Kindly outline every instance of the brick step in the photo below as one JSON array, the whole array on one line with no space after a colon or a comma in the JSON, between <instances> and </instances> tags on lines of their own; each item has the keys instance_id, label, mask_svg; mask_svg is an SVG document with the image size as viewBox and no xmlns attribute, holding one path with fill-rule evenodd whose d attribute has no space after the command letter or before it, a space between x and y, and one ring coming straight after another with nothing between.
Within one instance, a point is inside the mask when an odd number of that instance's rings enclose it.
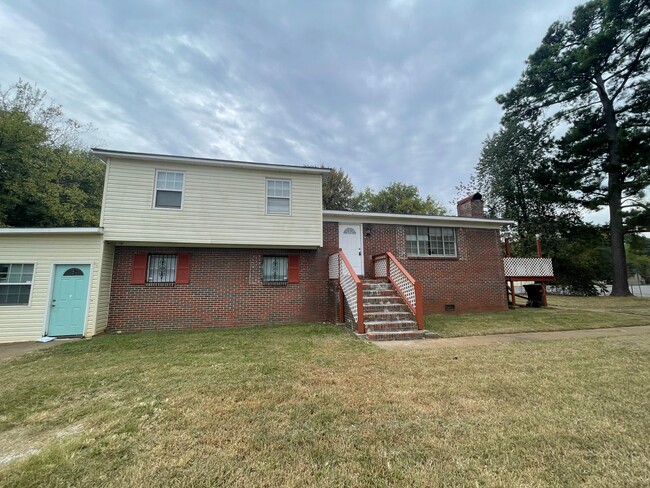
<instances>
[{"instance_id":1,"label":"brick step","mask_svg":"<svg viewBox=\"0 0 650 488\"><path fill-rule=\"evenodd\" d=\"M370 305L374 305L378 303L399 303L403 304L404 300L400 296L396 295L377 295L375 296L364 296L363 301L364 305L366 304Z\"/></svg>"},{"instance_id":2,"label":"brick step","mask_svg":"<svg viewBox=\"0 0 650 488\"><path fill-rule=\"evenodd\" d=\"M363 309L364 307L364 314L370 313L381 312L411 312L407 305L404 304L402 300L396 300L393 302L382 302L376 301L366 302L364 299Z\"/></svg>"},{"instance_id":3,"label":"brick step","mask_svg":"<svg viewBox=\"0 0 650 488\"><path fill-rule=\"evenodd\" d=\"M391 283L385 278L365 278L361 281L365 284L376 284L378 283L387 284Z\"/></svg>"},{"instance_id":4,"label":"brick step","mask_svg":"<svg viewBox=\"0 0 650 488\"><path fill-rule=\"evenodd\" d=\"M391 320L389 321L370 321L364 322L365 327L367 331L397 331L418 330L417 323L411 320Z\"/></svg>"},{"instance_id":5,"label":"brick step","mask_svg":"<svg viewBox=\"0 0 650 488\"><path fill-rule=\"evenodd\" d=\"M404 340L411 340L426 339L431 337L429 332L424 330L410 330L406 331L370 331L366 333L366 339L373 341L381 341Z\"/></svg>"},{"instance_id":6,"label":"brick step","mask_svg":"<svg viewBox=\"0 0 650 488\"><path fill-rule=\"evenodd\" d=\"M375 283L370 283L364 282L362 285L364 290L392 290L393 288L392 284L390 283L383 282Z\"/></svg>"},{"instance_id":7,"label":"brick step","mask_svg":"<svg viewBox=\"0 0 650 488\"><path fill-rule=\"evenodd\" d=\"M414 317L410 311L388 311L390 312L379 311L367 312L364 308L364 320L369 324L375 322L387 322L408 320Z\"/></svg>"},{"instance_id":8,"label":"brick step","mask_svg":"<svg viewBox=\"0 0 650 488\"><path fill-rule=\"evenodd\" d=\"M395 290L391 289L364 289L363 292L364 297L375 296L398 296L399 298L399 295Z\"/></svg>"}]
</instances>

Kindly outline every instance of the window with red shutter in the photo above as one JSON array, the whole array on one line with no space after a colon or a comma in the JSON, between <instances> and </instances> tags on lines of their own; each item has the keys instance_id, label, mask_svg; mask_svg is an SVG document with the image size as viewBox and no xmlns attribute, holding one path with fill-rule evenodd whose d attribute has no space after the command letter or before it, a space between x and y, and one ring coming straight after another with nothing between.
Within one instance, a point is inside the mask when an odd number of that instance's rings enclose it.
<instances>
[{"instance_id":1,"label":"window with red shutter","mask_svg":"<svg viewBox=\"0 0 650 488\"><path fill-rule=\"evenodd\" d=\"M178 254L177 262L176 281L177 284L190 284L190 254Z\"/></svg>"}]
</instances>

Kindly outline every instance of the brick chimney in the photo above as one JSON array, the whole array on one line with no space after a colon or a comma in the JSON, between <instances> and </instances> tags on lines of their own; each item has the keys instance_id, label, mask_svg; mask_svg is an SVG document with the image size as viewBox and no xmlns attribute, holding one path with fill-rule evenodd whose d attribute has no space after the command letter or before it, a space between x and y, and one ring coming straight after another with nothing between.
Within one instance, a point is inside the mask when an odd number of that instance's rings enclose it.
<instances>
[{"instance_id":1,"label":"brick chimney","mask_svg":"<svg viewBox=\"0 0 650 488\"><path fill-rule=\"evenodd\" d=\"M458 216L462 217L466 217L483 218L484 216L482 196L480 193L474 193L476 194L467 197L457 202L457 212Z\"/></svg>"}]
</instances>

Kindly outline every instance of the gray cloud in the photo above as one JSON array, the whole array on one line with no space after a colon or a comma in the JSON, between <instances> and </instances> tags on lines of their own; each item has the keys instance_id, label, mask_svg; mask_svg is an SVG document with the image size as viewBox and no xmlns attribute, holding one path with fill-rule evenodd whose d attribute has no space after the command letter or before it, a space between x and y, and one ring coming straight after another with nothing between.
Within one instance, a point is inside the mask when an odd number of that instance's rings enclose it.
<instances>
[{"instance_id":1,"label":"gray cloud","mask_svg":"<svg viewBox=\"0 0 650 488\"><path fill-rule=\"evenodd\" d=\"M393 181L406 181L446 203L454 198L454 186L470 176L485 137L497 128L501 113L493 97L515 85L526 57L536 48L551 21L568 17L577 1L551 0L544 2L506 0L445 2L439 1L333 2L176 2L167 0L143 2L117 2L27 1L0 7L0 83L5 87L21 77L44 88L73 118L96 125L99 143L114 149L169 153L296 164L320 163L345 169L359 189L367 185L377 188Z\"/></svg>"}]
</instances>

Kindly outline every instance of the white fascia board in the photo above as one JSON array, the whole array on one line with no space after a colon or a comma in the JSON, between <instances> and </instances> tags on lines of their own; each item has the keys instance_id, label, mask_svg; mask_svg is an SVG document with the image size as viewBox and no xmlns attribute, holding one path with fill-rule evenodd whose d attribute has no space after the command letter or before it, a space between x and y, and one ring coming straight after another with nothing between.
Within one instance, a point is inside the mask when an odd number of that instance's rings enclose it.
<instances>
[{"instance_id":1,"label":"white fascia board","mask_svg":"<svg viewBox=\"0 0 650 488\"><path fill-rule=\"evenodd\" d=\"M375 224L423 225L460 227L492 229L498 229L506 225L510 225L515 224L515 221L509 220L465 217L397 214L361 212L335 211L323 210L323 222L349 222Z\"/></svg>"},{"instance_id":2,"label":"white fascia board","mask_svg":"<svg viewBox=\"0 0 650 488\"><path fill-rule=\"evenodd\" d=\"M99 227L87 227L72 228L69 227L65 228L0 228L0 235L26 235L30 234L34 235L39 234L96 234L100 235L103 234L103 228Z\"/></svg>"},{"instance_id":3,"label":"white fascia board","mask_svg":"<svg viewBox=\"0 0 650 488\"><path fill-rule=\"evenodd\" d=\"M91 152L104 160L112 158L126 160L161 162L168 162L176 164L189 164L213 166L242 168L267 171L269 170L296 173L330 174L331 168L323 168L274 164L203 158L158 154L125 152L93 148Z\"/></svg>"}]
</instances>

